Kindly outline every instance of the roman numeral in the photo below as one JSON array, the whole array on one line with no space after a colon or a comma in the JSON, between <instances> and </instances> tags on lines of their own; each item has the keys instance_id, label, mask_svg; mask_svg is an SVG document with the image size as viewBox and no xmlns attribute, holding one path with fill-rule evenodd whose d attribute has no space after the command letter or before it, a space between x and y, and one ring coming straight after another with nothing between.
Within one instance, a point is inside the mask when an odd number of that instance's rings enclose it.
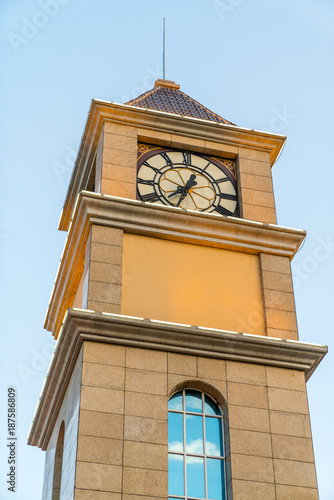
<instances>
[{"instance_id":1,"label":"roman numeral","mask_svg":"<svg viewBox=\"0 0 334 500\"><path fill-rule=\"evenodd\" d=\"M191 163L191 154L186 152L182 152L183 158L183 163L187 166L189 166Z\"/></svg>"},{"instance_id":2,"label":"roman numeral","mask_svg":"<svg viewBox=\"0 0 334 500\"><path fill-rule=\"evenodd\" d=\"M218 213L225 216L229 216L233 214L232 212L225 208L220 205L218 205L215 209Z\"/></svg>"},{"instance_id":3,"label":"roman numeral","mask_svg":"<svg viewBox=\"0 0 334 500\"><path fill-rule=\"evenodd\" d=\"M159 169L151 165L146 161L142 163L144 164L142 165L144 165L152 169L157 173L161 172L160 171Z\"/></svg>"},{"instance_id":4,"label":"roman numeral","mask_svg":"<svg viewBox=\"0 0 334 500\"><path fill-rule=\"evenodd\" d=\"M227 177L223 177L225 178L221 178L215 181L216 183L220 183L229 181L229 178Z\"/></svg>"},{"instance_id":5,"label":"roman numeral","mask_svg":"<svg viewBox=\"0 0 334 500\"><path fill-rule=\"evenodd\" d=\"M141 194L141 199L145 202L154 202L159 200L159 196L154 192L146 194L142 195Z\"/></svg>"},{"instance_id":6,"label":"roman numeral","mask_svg":"<svg viewBox=\"0 0 334 500\"><path fill-rule=\"evenodd\" d=\"M173 164L167 153L163 152L162 154L161 152L161 155L164 159L165 160L167 165L172 167L173 165Z\"/></svg>"},{"instance_id":7,"label":"roman numeral","mask_svg":"<svg viewBox=\"0 0 334 500\"><path fill-rule=\"evenodd\" d=\"M139 178L137 180L138 184L140 184L149 185L153 187L155 184L156 183L152 180L148 180Z\"/></svg>"},{"instance_id":8,"label":"roman numeral","mask_svg":"<svg viewBox=\"0 0 334 500\"><path fill-rule=\"evenodd\" d=\"M221 193L220 196L223 199L231 200L235 201L237 200L237 196L233 194Z\"/></svg>"}]
</instances>

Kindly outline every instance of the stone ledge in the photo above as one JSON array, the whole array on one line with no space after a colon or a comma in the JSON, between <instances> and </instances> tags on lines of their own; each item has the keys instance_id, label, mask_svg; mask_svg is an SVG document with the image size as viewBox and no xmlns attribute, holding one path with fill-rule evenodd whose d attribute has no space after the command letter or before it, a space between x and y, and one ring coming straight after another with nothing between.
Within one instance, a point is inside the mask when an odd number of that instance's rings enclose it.
<instances>
[{"instance_id":1,"label":"stone ledge","mask_svg":"<svg viewBox=\"0 0 334 500\"><path fill-rule=\"evenodd\" d=\"M46 449L51 432L64 396L79 352L84 340L173 352L273 366L304 371L307 380L311 375L327 352L327 346L306 343L211 329L203 327L190 326L106 313L75 309L68 309L58 340L54 356L50 366L28 438L28 444Z\"/></svg>"},{"instance_id":2,"label":"stone ledge","mask_svg":"<svg viewBox=\"0 0 334 500\"><path fill-rule=\"evenodd\" d=\"M305 231L231 217L191 211L93 193L83 191L78 197L62 259L47 313L44 326L57 337L66 310L72 306L74 294L78 284L83 263L85 245L92 223L120 229L130 233L237 251L255 254L265 253L292 258L301 244L305 236Z\"/></svg>"}]
</instances>

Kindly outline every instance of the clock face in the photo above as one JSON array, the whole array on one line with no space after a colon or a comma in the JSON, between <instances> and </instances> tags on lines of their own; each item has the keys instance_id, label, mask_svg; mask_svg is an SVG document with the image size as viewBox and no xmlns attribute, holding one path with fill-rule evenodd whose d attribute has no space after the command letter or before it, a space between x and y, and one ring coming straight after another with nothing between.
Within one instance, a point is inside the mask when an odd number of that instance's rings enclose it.
<instances>
[{"instance_id":1,"label":"clock face","mask_svg":"<svg viewBox=\"0 0 334 500\"><path fill-rule=\"evenodd\" d=\"M140 157L138 164L137 185L139 196L142 201L170 206L176 206L184 209L217 213L227 216L237 215L238 207L236 185L233 175L223 163L225 160L233 165L232 161L213 158L191 152L171 150L163 150L155 148Z\"/></svg>"}]
</instances>

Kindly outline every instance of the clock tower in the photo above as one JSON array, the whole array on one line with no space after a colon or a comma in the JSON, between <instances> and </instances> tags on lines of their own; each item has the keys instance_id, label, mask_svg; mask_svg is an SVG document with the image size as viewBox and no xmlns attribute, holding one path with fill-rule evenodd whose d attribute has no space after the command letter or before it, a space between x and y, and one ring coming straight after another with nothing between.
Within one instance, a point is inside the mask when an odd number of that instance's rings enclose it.
<instances>
[{"instance_id":1,"label":"clock tower","mask_svg":"<svg viewBox=\"0 0 334 500\"><path fill-rule=\"evenodd\" d=\"M299 342L298 337L290 263L305 237L305 231L277 225L271 171L285 141L285 136L241 128L225 120L182 92L174 82L159 79L152 90L125 104L93 100L58 228L69 232L45 319L45 328L58 339L29 435L29 443L46 451L43 500L159 500L166 499L257 500L316 500L318 496L305 384L327 351L326 346Z\"/></svg>"}]
</instances>

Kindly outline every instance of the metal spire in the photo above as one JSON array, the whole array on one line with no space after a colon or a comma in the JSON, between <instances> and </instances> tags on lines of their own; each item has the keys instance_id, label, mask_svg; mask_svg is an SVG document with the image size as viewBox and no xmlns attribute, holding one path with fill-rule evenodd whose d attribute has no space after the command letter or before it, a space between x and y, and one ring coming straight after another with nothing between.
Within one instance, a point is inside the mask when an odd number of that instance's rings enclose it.
<instances>
[{"instance_id":1,"label":"metal spire","mask_svg":"<svg viewBox=\"0 0 334 500\"><path fill-rule=\"evenodd\" d=\"M165 48L165 18L163 18L163 79L165 80Z\"/></svg>"}]
</instances>

